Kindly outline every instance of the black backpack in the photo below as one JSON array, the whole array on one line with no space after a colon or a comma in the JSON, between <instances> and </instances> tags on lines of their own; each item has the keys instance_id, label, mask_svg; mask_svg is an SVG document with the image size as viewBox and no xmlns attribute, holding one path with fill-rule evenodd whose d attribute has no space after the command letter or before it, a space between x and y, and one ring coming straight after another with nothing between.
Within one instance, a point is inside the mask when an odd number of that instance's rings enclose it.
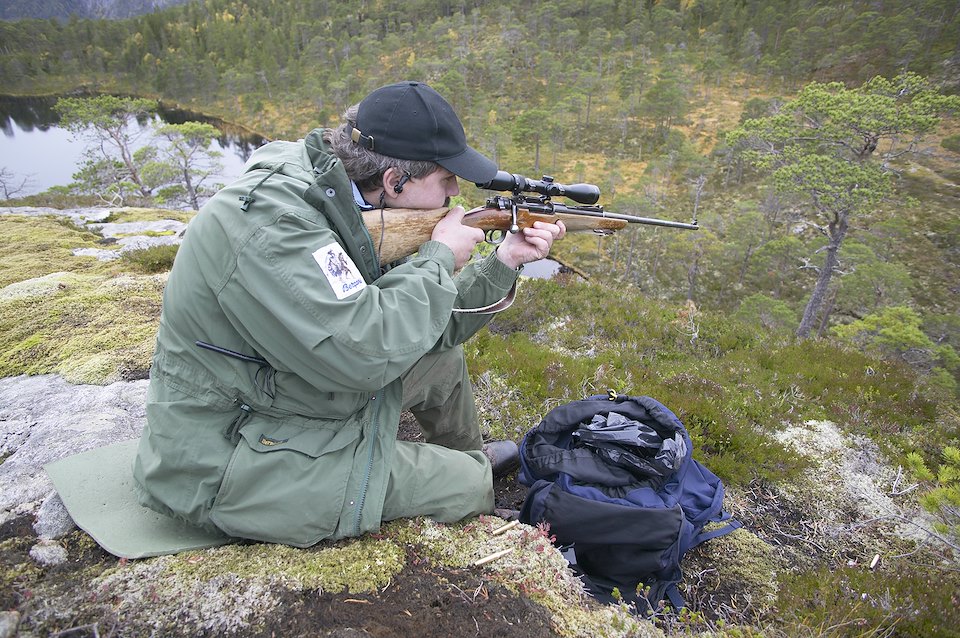
<instances>
[{"instance_id":1,"label":"black backpack","mask_svg":"<svg viewBox=\"0 0 960 638\"><path fill-rule=\"evenodd\" d=\"M692 445L683 424L666 406L649 397L633 397L611 393L569 403L550 410L541 423L525 435L520 447L521 468L519 480L530 488L520 513L520 521L530 524L548 523L551 533L592 594L605 602L618 598L635 603L640 613L668 598L677 610L685 605L676 585L682 578L680 562L684 553L704 541L729 532L740 526L722 511L724 488L719 478L691 457ZM704 534L706 523L724 521L728 524Z\"/></svg>"}]
</instances>

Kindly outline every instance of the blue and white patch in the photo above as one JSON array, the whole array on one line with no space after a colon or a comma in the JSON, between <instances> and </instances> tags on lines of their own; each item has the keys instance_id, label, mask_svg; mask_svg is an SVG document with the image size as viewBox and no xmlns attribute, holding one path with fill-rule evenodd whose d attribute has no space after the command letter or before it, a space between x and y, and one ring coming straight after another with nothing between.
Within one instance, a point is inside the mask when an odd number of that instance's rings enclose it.
<instances>
[{"instance_id":1,"label":"blue and white patch","mask_svg":"<svg viewBox=\"0 0 960 638\"><path fill-rule=\"evenodd\" d=\"M366 285L357 267L339 243L334 242L315 251L312 255L322 270L338 299L343 299L363 289Z\"/></svg>"}]
</instances>

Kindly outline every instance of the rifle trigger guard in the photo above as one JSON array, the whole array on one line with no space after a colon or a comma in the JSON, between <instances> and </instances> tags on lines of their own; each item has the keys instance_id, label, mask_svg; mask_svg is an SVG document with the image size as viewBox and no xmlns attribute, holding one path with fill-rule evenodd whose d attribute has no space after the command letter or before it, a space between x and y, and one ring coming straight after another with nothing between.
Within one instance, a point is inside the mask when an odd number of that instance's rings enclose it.
<instances>
[{"instance_id":1,"label":"rifle trigger guard","mask_svg":"<svg viewBox=\"0 0 960 638\"><path fill-rule=\"evenodd\" d=\"M597 228L599 229L593 229L593 233L600 236L608 236L614 234L615 231L614 231L610 229L601 229Z\"/></svg>"},{"instance_id":2,"label":"rifle trigger guard","mask_svg":"<svg viewBox=\"0 0 960 638\"><path fill-rule=\"evenodd\" d=\"M486 231L485 240L487 243L496 246L503 242L506 236L507 231L500 229L491 229Z\"/></svg>"}]
</instances>

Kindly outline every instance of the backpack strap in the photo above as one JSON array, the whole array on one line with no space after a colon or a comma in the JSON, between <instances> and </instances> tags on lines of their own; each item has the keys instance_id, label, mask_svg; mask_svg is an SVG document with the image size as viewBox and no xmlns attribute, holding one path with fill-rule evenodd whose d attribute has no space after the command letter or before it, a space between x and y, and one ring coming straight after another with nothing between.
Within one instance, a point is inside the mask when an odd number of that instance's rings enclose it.
<instances>
[{"instance_id":1,"label":"backpack strap","mask_svg":"<svg viewBox=\"0 0 960 638\"><path fill-rule=\"evenodd\" d=\"M706 541L728 534L742 527L742 523L736 520L732 519L729 513L725 512L716 522L728 521L726 525L706 532L702 532L695 537L688 549L691 549Z\"/></svg>"},{"instance_id":2,"label":"backpack strap","mask_svg":"<svg viewBox=\"0 0 960 638\"><path fill-rule=\"evenodd\" d=\"M666 599L668 599L676 612L686 607L686 603L684 598L680 593L676 583L669 584L664 593Z\"/></svg>"}]
</instances>

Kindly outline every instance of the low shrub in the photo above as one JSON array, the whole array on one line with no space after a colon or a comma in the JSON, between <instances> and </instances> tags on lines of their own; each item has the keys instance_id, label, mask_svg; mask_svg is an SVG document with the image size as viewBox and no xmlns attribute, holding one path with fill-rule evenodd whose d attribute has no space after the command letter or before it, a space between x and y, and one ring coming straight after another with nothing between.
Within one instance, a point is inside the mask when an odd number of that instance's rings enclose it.
<instances>
[{"instance_id":1,"label":"low shrub","mask_svg":"<svg viewBox=\"0 0 960 638\"><path fill-rule=\"evenodd\" d=\"M124 262L133 266L139 271L150 274L169 271L172 267L175 258L178 251L179 245L160 245L138 250L126 251L122 256Z\"/></svg>"}]
</instances>

